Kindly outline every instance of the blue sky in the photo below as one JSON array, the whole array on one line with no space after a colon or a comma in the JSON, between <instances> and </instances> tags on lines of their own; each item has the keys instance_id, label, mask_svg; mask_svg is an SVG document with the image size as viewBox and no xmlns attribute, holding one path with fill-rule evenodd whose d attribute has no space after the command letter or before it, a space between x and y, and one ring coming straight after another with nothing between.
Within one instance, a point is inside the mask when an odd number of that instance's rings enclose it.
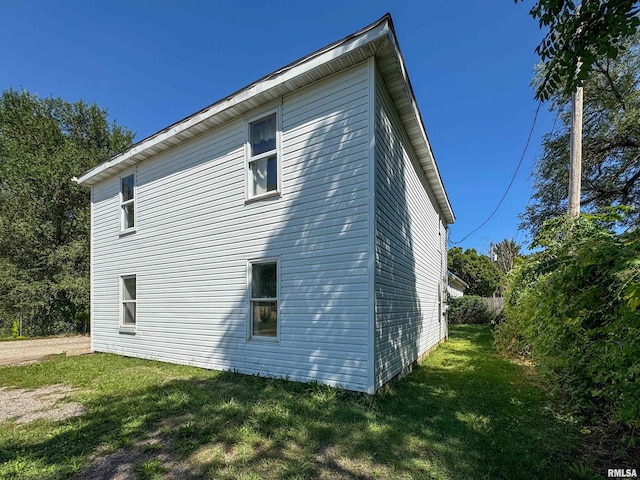
<instances>
[{"instance_id":1,"label":"blue sky","mask_svg":"<svg viewBox=\"0 0 640 480\"><path fill-rule=\"evenodd\" d=\"M45 0L30 2L3 2L0 35L0 89L24 88L41 96L57 96L69 101L84 99L109 110L111 118L135 131L137 141L245 86L284 65L356 31L390 12L422 115L457 220L450 230L450 240L458 241L485 220L500 199L521 157L537 106L529 83L538 59L534 51L543 34L528 13L533 0L515 5L512 0L408 1L200 1L175 0L94 2ZM541 136L552 129L553 115L543 106L523 165L505 202L487 225L459 245L486 253L490 242L513 237L525 242L526 235L517 232L518 214L522 212L531 194L530 174L540 151Z\"/></svg>"}]
</instances>

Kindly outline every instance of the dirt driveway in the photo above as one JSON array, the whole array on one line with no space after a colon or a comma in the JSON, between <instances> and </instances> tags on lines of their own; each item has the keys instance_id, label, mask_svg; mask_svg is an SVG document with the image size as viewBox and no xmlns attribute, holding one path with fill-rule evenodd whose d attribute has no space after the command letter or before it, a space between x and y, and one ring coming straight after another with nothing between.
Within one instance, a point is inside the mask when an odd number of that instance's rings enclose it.
<instances>
[{"instance_id":1,"label":"dirt driveway","mask_svg":"<svg viewBox=\"0 0 640 480\"><path fill-rule=\"evenodd\" d=\"M72 337L60 337L32 340L4 341L0 343L0 366L5 365L13 365L31 363L39 361L50 355L64 353L68 356L90 353L90 336L76 336Z\"/></svg>"}]
</instances>

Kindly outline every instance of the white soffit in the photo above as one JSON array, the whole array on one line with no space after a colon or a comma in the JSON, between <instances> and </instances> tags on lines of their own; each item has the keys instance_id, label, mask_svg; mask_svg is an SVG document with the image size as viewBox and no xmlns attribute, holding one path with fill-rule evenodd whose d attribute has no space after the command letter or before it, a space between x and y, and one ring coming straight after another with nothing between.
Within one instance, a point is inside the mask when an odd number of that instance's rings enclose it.
<instances>
[{"instance_id":1,"label":"white soffit","mask_svg":"<svg viewBox=\"0 0 640 480\"><path fill-rule=\"evenodd\" d=\"M89 186L108 178L127 168L239 116L257 107L359 63L375 55L377 65L442 211L446 223L453 223L455 218L436 164L398 45L390 15L387 14L378 21L351 35L288 65L262 78L254 83L142 140L121 153L89 170L76 179L79 184Z\"/></svg>"}]
</instances>

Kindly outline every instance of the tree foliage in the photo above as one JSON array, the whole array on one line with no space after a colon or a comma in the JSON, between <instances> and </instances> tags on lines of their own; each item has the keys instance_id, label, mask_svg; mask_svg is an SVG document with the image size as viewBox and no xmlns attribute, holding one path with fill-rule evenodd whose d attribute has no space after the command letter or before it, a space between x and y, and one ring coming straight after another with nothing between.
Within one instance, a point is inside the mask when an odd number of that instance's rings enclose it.
<instances>
[{"instance_id":1,"label":"tree foliage","mask_svg":"<svg viewBox=\"0 0 640 480\"><path fill-rule=\"evenodd\" d=\"M30 334L48 334L68 330L87 317L89 306L89 190L70 181L72 177L92 167L130 145L133 138L133 132L108 121L107 112L96 105L80 101L72 104L57 98L40 98L27 92L9 89L0 96L0 313L5 321L21 319L31 326Z\"/></svg>"},{"instance_id":2,"label":"tree foliage","mask_svg":"<svg viewBox=\"0 0 640 480\"><path fill-rule=\"evenodd\" d=\"M530 11L530 15L539 22L540 27L549 29L536 51L544 63L544 74L537 87L536 98L546 101L560 90L565 96L571 93L586 80L597 61L615 60L626 47L625 40L634 35L640 25L638 4L637 0L583 0L579 8L573 0L538 0Z\"/></svg>"},{"instance_id":3,"label":"tree foliage","mask_svg":"<svg viewBox=\"0 0 640 480\"><path fill-rule=\"evenodd\" d=\"M497 292L502 282L503 276L498 269L486 255L479 255L475 249L468 249L463 252L462 248L458 247L454 247L448 251L448 269L467 283L470 287L465 290L465 294L489 297Z\"/></svg>"},{"instance_id":4,"label":"tree foliage","mask_svg":"<svg viewBox=\"0 0 640 480\"><path fill-rule=\"evenodd\" d=\"M506 239L506 238L494 245L494 251L496 256L495 263L498 268L502 273L506 274L514 268L514 263L520 255L520 247L514 239Z\"/></svg>"},{"instance_id":5,"label":"tree foliage","mask_svg":"<svg viewBox=\"0 0 640 480\"><path fill-rule=\"evenodd\" d=\"M636 35L623 55L615 62L597 59L594 63L594 72L584 85L584 109L581 207L588 212L612 205L640 205L640 73L640 36ZM565 214L567 208L569 145L571 122L571 105L560 93L553 97L553 108L557 109L560 127L543 138L543 155L538 159L534 172L534 189L533 200L521 217L521 226L530 230L534 235L539 232L545 220ZM638 210L623 218L629 224L638 223Z\"/></svg>"},{"instance_id":6,"label":"tree foliage","mask_svg":"<svg viewBox=\"0 0 640 480\"><path fill-rule=\"evenodd\" d=\"M605 214L583 215L573 223L564 216L547 224L536 240L536 246L545 249L533 255L509 275L505 297L505 322L498 327L496 334L497 344L503 350L531 354L541 373L547 377L558 394L574 411L612 423L621 422L632 428L640 428L640 324L640 236L635 228L622 232L609 226L622 215L610 212Z\"/></svg>"}]
</instances>

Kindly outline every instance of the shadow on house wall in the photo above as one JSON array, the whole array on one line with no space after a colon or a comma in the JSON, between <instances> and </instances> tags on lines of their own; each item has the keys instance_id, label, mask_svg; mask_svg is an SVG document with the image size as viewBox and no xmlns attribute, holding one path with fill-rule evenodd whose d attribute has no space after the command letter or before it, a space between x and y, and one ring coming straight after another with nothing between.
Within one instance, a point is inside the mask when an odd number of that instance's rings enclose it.
<instances>
[{"instance_id":1,"label":"shadow on house wall","mask_svg":"<svg viewBox=\"0 0 640 480\"><path fill-rule=\"evenodd\" d=\"M422 276L429 275L429 253L420 240L420 258L416 258L415 225L408 203L416 198L408 183L416 173L406 151L399 125L396 114L378 107L376 152L377 207L374 218L369 218L369 125L366 69L361 65L341 75L286 97L282 101L283 170L282 198L271 198L245 204L246 228L261 222L274 222L263 244L246 244L241 249L247 258L256 260L277 258L280 278L278 321L280 330L277 343L255 338L247 340L246 324L251 312L251 285L246 285L244 297L230 310L235 313L224 321L230 327L226 334L236 338L236 348L228 349L218 343L211 354L225 356L228 366L241 372L306 381L313 380L365 392L369 384L369 328L375 328L375 386L383 384L417 359L425 342L424 318L438 319L438 300L426 301L437 294L437 279L430 285L417 285L418 269L423 269ZM377 224L375 243L375 324L371 317L368 267L369 257L369 219ZM239 234L236 245L240 247L244 241Z\"/></svg>"},{"instance_id":2,"label":"shadow on house wall","mask_svg":"<svg viewBox=\"0 0 640 480\"><path fill-rule=\"evenodd\" d=\"M245 202L244 183L246 123L239 119L191 141L138 168L140 222L147 225L133 236L120 238L122 250L114 258L113 267L103 264L100 276L117 279L125 267L139 270L139 319L137 336L113 339L112 347L97 349L213 368L307 381L312 380L365 392L369 385L369 334L371 327L369 263L371 253L376 254L376 373L378 386L418 357L423 330L424 296L417 284L417 271L426 260L416 257L416 234L408 203L412 194L401 138L391 125L377 124L387 141L376 140L378 207L376 217L370 219L369 160L369 78L365 63L282 98L282 196ZM251 289L247 282L248 262L277 258L280 280L278 296L279 338L252 338L248 325ZM369 221L378 222L375 252L370 252ZM279 105L270 105L255 111L257 116Z\"/></svg>"},{"instance_id":3,"label":"shadow on house wall","mask_svg":"<svg viewBox=\"0 0 640 480\"><path fill-rule=\"evenodd\" d=\"M269 224L261 243L246 242L240 234L236 244L244 253L245 260L277 259L279 273L278 312L279 334L278 339L256 337L245 330L251 309L251 285L246 285L244 297L231 310L242 311L244 316L235 332L245 329L237 339L237 353L228 358L230 367L241 372L323 383L363 391L368 387L369 283L368 272L369 244L368 151L369 147L368 82L366 66L360 65L313 86L284 97L282 101L282 196L245 203L246 224L249 229L262 222ZM230 318L224 322L230 325L235 320Z\"/></svg>"},{"instance_id":4,"label":"shadow on house wall","mask_svg":"<svg viewBox=\"0 0 640 480\"><path fill-rule=\"evenodd\" d=\"M376 139L375 152L376 174L376 235L375 302L376 348L375 357L376 387L382 386L418 358L423 327L423 314L417 286L417 268L415 252L414 224L409 207L411 200L408 183L411 173L406 167L411 164L403 143L400 121L386 92L386 87L379 74L376 79Z\"/></svg>"}]
</instances>

